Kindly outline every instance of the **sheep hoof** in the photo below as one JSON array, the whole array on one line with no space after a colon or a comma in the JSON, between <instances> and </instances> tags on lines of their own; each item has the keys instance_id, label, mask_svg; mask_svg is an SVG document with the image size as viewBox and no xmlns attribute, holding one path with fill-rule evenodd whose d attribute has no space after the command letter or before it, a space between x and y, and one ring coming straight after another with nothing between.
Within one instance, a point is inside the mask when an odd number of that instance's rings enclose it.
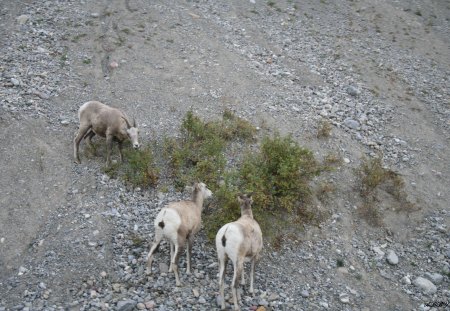
<instances>
[{"instance_id":1,"label":"sheep hoof","mask_svg":"<svg viewBox=\"0 0 450 311\"><path fill-rule=\"evenodd\" d=\"M81 164L81 161L79 159L75 159L74 163L75 162L77 164Z\"/></svg>"}]
</instances>

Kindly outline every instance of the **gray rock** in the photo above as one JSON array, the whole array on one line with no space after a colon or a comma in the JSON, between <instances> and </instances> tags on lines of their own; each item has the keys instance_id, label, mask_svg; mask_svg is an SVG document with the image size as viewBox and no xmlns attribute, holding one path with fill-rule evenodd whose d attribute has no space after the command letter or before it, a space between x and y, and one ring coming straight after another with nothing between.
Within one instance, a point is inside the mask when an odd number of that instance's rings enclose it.
<instances>
[{"instance_id":1,"label":"gray rock","mask_svg":"<svg viewBox=\"0 0 450 311\"><path fill-rule=\"evenodd\" d=\"M359 122L349 118L344 120L344 125L349 128L354 129L358 129L360 126Z\"/></svg>"},{"instance_id":2,"label":"gray rock","mask_svg":"<svg viewBox=\"0 0 450 311\"><path fill-rule=\"evenodd\" d=\"M360 92L356 87L352 86L348 86L346 89L346 91L349 95L354 96L360 95L359 94Z\"/></svg>"},{"instance_id":3,"label":"gray rock","mask_svg":"<svg viewBox=\"0 0 450 311\"><path fill-rule=\"evenodd\" d=\"M16 86L20 86L20 84L21 84L19 80L15 78L11 78L10 80L13 85Z\"/></svg>"},{"instance_id":4,"label":"gray rock","mask_svg":"<svg viewBox=\"0 0 450 311\"><path fill-rule=\"evenodd\" d=\"M29 19L30 17L27 15L22 15L18 16L16 20L17 20L18 24L21 25L25 24Z\"/></svg>"},{"instance_id":5,"label":"gray rock","mask_svg":"<svg viewBox=\"0 0 450 311\"><path fill-rule=\"evenodd\" d=\"M372 249L375 253L376 254L376 258L377 260L381 260L384 256L385 254L381 249L380 247L376 246L375 245Z\"/></svg>"},{"instance_id":6,"label":"gray rock","mask_svg":"<svg viewBox=\"0 0 450 311\"><path fill-rule=\"evenodd\" d=\"M413 282L413 283L416 287L420 288L423 293L427 295L436 293L437 289L435 285L430 281L426 279L421 277L417 277Z\"/></svg>"},{"instance_id":7,"label":"gray rock","mask_svg":"<svg viewBox=\"0 0 450 311\"><path fill-rule=\"evenodd\" d=\"M398 257L393 250L389 250L387 254L387 255L386 259L389 264L393 265L397 265L399 261Z\"/></svg>"},{"instance_id":8,"label":"gray rock","mask_svg":"<svg viewBox=\"0 0 450 311\"><path fill-rule=\"evenodd\" d=\"M428 273L428 272L424 274L425 278L429 280L434 284L441 284L443 280L443 276L441 274L437 273Z\"/></svg>"},{"instance_id":9,"label":"gray rock","mask_svg":"<svg viewBox=\"0 0 450 311\"><path fill-rule=\"evenodd\" d=\"M301 296L305 298L308 298L310 295L308 290L304 290L301 292Z\"/></svg>"},{"instance_id":10,"label":"gray rock","mask_svg":"<svg viewBox=\"0 0 450 311\"><path fill-rule=\"evenodd\" d=\"M341 293L339 296L340 301L343 303L349 303L350 299L349 300L349 295L345 293Z\"/></svg>"},{"instance_id":11,"label":"gray rock","mask_svg":"<svg viewBox=\"0 0 450 311\"><path fill-rule=\"evenodd\" d=\"M117 304L117 310L120 311L132 311L133 309L136 305L136 301L132 300L122 300L124 301L119 301Z\"/></svg>"}]
</instances>

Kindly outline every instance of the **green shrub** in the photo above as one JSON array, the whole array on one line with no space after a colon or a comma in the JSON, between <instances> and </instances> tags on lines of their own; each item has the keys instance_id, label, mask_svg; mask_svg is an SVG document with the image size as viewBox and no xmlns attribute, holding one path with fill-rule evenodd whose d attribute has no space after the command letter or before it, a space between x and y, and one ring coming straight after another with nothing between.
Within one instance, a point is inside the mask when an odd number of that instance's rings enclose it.
<instances>
[{"instance_id":1,"label":"green shrub","mask_svg":"<svg viewBox=\"0 0 450 311\"><path fill-rule=\"evenodd\" d=\"M157 184L159 176L159 171L155 164L154 157L151 148L148 146L144 147L139 150L131 149L129 146L124 148L123 153L124 163L116 163L104 168L103 172L107 174L112 178L122 178L127 183L135 187L147 188L148 187L155 187Z\"/></svg>"},{"instance_id":2,"label":"green shrub","mask_svg":"<svg viewBox=\"0 0 450 311\"><path fill-rule=\"evenodd\" d=\"M169 158L172 174L175 180L175 186L180 189L194 181L204 181L214 192L218 187L218 183L225 170L226 159L224 153L226 147L228 142L238 138L246 140L252 138L257 131L250 123L236 116L231 111L225 111L222 120L208 123L203 121L191 111L188 111L181 125L181 139L166 139L165 144L165 155Z\"/></svg>"},{"instance_id":3,"label":"green shrub","mask_svg":"<svg viewBox=\"0 0 450 311\"><path fill-rule=\"evenodd\" d=\"M243 192L252 193L254 203L252 208L255 219L260 223L264 236L274 238L280 234L280 227L285 229L294 224L309 221L314 217L306 205L311 194L309 183L313 177L320 173L320 168L310 151L299 146L290 136L282 137L276 134L273 138L267 137L263 139L259 152L248 152L243 160L234 171L227 173L219 188L214 194L213 210L208 212L204 217L206 231L209 238L213 238L215 234L222 225L235 220L240 217L240 210L236 195Z\"/></svg>"}]
</instances>

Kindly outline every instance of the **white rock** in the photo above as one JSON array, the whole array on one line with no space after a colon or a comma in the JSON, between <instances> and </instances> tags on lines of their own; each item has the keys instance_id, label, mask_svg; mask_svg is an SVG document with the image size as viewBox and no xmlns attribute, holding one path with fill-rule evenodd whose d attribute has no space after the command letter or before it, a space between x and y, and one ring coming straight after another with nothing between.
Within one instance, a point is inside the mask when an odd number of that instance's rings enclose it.
<instances>
[{"instance_id":1,"label":"white rock","mask_svg":"<svg viewBox=\"0 0 450 311\"><path fill-rule=\"evenodd\" d=\"M376 254L376 258L377 260L381 260L384 256L385 254L386 253L382 251L380 247L376 246L372 247L372 249L375 253Z\"/></svg>"},{"instance_id":2,"label":"white rock","mask_svg":"<svg viewBox=\"0 0 450 311\"><path fill-rule=\"evenodd\" d=\"M421 277L417 277L413 282L414 285L421 289L423 293L427 295L436 293L437 289L435 285L430 281L426 279Z\"/></svg>"},{"instance_id":3,"label":"white rock","mask_svg":"<svg viewBox=\"0 0 450 311\"><path fill-rule=\"evenodd\" d=\"M389 264L393 265L397 265L399 261L398 257L393 250L389 250L387 254L387 255L386 259Z\"/></svg>"},{"instance_id":4,"label":"white rock","mask_svg":"<svg viewBox=\"0 0 450 311\"><path fill-rule=\"evenodd\" d=\"M405 276L401 279L402 284L403 283L409 285L411 284L410 276L409 275L407 275Z\"/></svg>"},{"instance_id":5,"label":"white rock","mask_svg":"<svg viewBox=\"0 0 450 311\"><path fill-rule=\"evenodd\" d=\"M18 16L16 20L17 20L18 24L21 25L25 24L29 19L29 16L27 15L22 15Z\"/></svg>"},{"instance_id":6,"label":"white rock","mask_svg":"<svg viewBox=\"0 0 450 311\"><path fill-rule=\"evenodd\" d=\"M20 266L19 269L18 275L20 276L28 272L29 270L26 268L22 266Z\"/></svg>"},{"instance_id":7,"label":"white rock","mask_svg":"<svg viewBox=\"0 0 450 311\"><path fill-rule=\"evenodd\" d=\"M349 303L349 295L345 293L341 293L339 296L340 301L343 303Z\"/></svg>"}]
</instances>

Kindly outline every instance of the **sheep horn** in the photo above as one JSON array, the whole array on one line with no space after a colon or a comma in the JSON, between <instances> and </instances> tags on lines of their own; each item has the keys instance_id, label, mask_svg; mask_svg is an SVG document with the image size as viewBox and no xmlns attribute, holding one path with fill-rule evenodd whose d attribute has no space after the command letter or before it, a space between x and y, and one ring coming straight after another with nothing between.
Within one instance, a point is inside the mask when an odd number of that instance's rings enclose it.
<instances>
[{"instance_id":1,"label":"sheep horn","mask_svg":"<svg viewBox=\"0 0 450 311\"><path fill-rule=\"evenodd\" d=\"M133 115L133 127L135 127L136 129L137 126L135 117Z\"/></svg>"},{"instance_id":2,"label":"sheep horn","mask_svg":"<svg viewBox=\"0 0 450 311\"><path fill-rule=\"evenodd\" d=\"M127 125L127 127L128 129L132 127L131 126L127 118L123 116L122 117L126 123Z\"/></svg>"}]
</instances>

